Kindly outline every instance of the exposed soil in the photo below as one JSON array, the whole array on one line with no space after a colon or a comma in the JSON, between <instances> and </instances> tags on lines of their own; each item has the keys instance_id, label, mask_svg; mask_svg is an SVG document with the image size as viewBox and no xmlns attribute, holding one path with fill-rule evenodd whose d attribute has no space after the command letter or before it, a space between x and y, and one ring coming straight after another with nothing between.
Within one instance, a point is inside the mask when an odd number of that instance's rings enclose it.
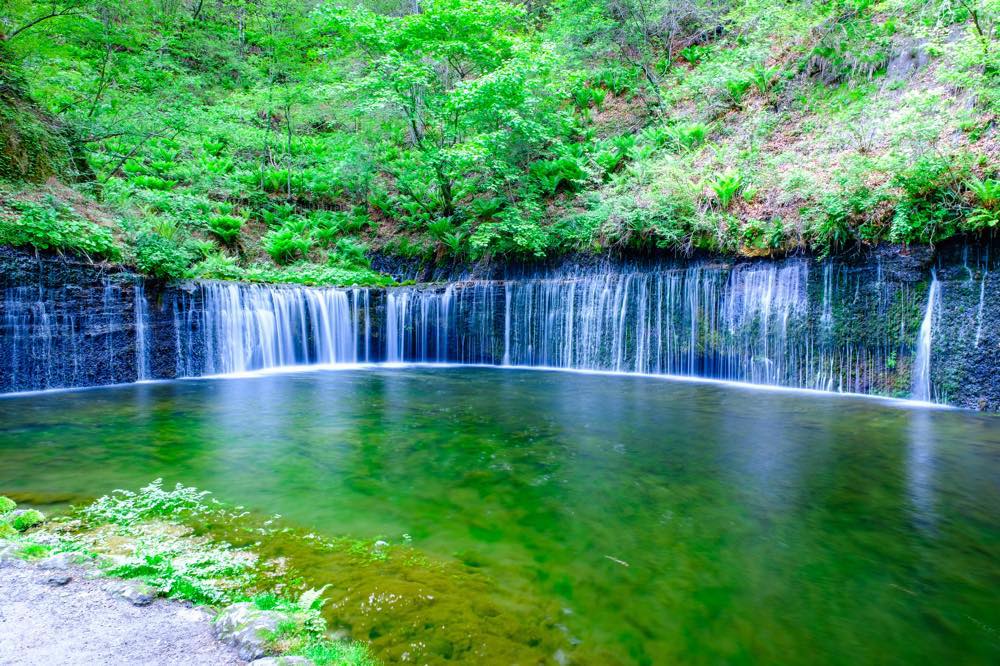
<instances>
[{"instance_id":1,"label":"exposed soil","mask_svg":"<svg viewBox=\"0 0 1000 666\"><path fill-rule=\"evenodd\" d=\"M213 635L210 615L205 611L182 603L158 599L146 606L138 607L112 594L112 588L121 582L108 579L87 579L84 569L45 570L24 562L8 561L0 563L0 662L6 666L105 665L135 664L150 665L218 665L243 664L233 650L218 642ZM60 585L48 580L68 577L70 581Z\"/></svg>"}]
</instances>

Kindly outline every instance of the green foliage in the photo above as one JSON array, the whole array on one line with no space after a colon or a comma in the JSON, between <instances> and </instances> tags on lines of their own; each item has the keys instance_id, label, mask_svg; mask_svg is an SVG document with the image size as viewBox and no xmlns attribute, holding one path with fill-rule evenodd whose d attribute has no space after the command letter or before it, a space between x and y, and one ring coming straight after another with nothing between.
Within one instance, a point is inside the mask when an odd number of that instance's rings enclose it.
<instances>
[{"instance_id":1,"label":"green foliage","mask_svg":"<svg viewBox=\"0 0 1000 666\"><path fill-rule=\"evenodd\" d=\"M667 130L668 140L678 149L690 151L702 145L706 140L710 130L706 124L697 122L679 124L672 127Z\"/></svg>"},{"instance_id":2,"label":"green foliage","mask_svg":"<svg viewBox=\"0 0 1000 666\"><path fill-rule=\"evenodd\" d=\"M22 532L43 522L45 518L41 512L33 509L29 509L9 519L9 523L17 532Z\"/></svg>"},{"instance_id":3,"label":"green foliage","mask_svg":"<svg viewBox=\"0 0 1000 666\"><path fill-rule=\"evenodd\" d=\"M185 277L187 269L193 258L191 250L170 237L154 231L143 231L136 234L132 244L132 250L134 254L134 263L137 269L143 273L159 279L176 279Z\"/></svg>"},{"instance_id":4,"label":"green foliage","mask_svg":"<svg viewBox=\"0 0 1000 666\"><path fill-rule=\"evenodd\" d=\"M965 183L975 199L976 206L968 215L964 222L964 230L973 232L1000 227L1000 179L991 178L983 179L973 177Z\"/></svg>"},{"instance_id":5,"label":"green foliage","mask_svg":"<svg viewBox=\"0 0 1000 666\"><path fill-rule=\"evenodd\" d=\"M964 180L965 167L951 157L934 154L922 156L906 168L894 174L892 184L901 191L902 195L896 207L892 223L891 238L897 242L918 242L929 243L949 238L957 232L962 212L961 204L960 187Z\"/></svg>"},{"instance_id":6,"label":"green foliage","mask_svg":"<svg viewBox=\"0 0 1000 666\"><path fill-rule=\"evenodd\" d=\"M229 215L217 215L211 217L208 222L210 231L226 244L232 244L239 236L245 221L241 218Z\"/></svg>"},{"instance_id":7,"label":"green foliage","mask_svg":"<svg viewBox=\"0 0 1000 666\"><path fill-rule=\"evenodd\" d=\"M84 219L67 206L49 196L44 204L27 201L16 201L10 204L15 214L20 214L16 219L0 219L0 243L15 246L28 246L43 250L51 250L81 253L96 258L118 259L120 253L109 229Z\"/></svg>"},{"instance_id":8,"label":"green foliage","mask_svg":"<svg viewBox=\"0 0 1000 666\"><path fill-rule=\"evenodd\" d=\"M583 169L574 157L568 155L552 160L538 160L531 165L530 172L543 192L551 195L556 193L561 187L572 189L579 185L586 175Z\"/></svg>"},{"instance_id":9,"label":"green foliage","mask_svg":"<svg viewBox=\"0 0 1000 666\"><path fill-rule=\"evenodd\" d=\"M744 179L741 173L729 171L721 174L709 184L721 208L725 210L729 208L733 200L740 190L744 185Z\"/></svg>"},{"instance_id":10,"label":"green foliage","mask_svg":"<svg viewBox=\"0 0 1000 666\"><path fill-rule=\"evenodd\" d=\"M998 207L976 193L996 178L972 179L985 163L967 160L952 173L934 171L932 163L959 142L982 158L996 139L995 116L1000 110L1000 51L995 44L999 17L993 1L975 3L714 1L632 3L603 0L561 0L543 7L495 0L428 0L417 11L376 3L239 3L204 3L194 6L139 0L106 12L99 3L81 2L70 17L40 23L2 45L0 79L0 178L18 181L86 179L57 202L29 203L25 212L0 202L0 242L123 260L158 278L207 277L351 284L381 282L355 250L361 245L404 256L476 258L495 253L536 257L569 250L600 251L609 248L734 251L788 248L800 242L822 254L859 242L937 242L953 234L983 232L1000 226ZM917 37L932 66L879 80L890 59ZM30 2L16 2L7 7L9 25L23 25L35 14ZM734 220L736 196L753 203L754 220ZM801 212L803 225L767 221ZM729 172L751 178L732 189ZM705 206L702 183L715 192Z\"/></svg>"},{"instance_id":11,"label":"green foliage","mask_svg":"<svg viewBox=\"0 0 1000 666\"><path fill-rule=\"evenodd\" d=\"M311 231L304 219L292 218L283 223L280 228L269 231L262 239L263 247L276 263L284 265L308 255L313 246Z\"/></svg>"},{"instance_id":12,"label":"green foliage","mask_svg":"<svg viewBox=\"0 0 1000 666\"><path fill-rule=\"evenodd\" d=\"M157 479L137 491L117 490L110 495L103 496L80 511L81 517L90 523L129 526L153 519L178 519L206 513L215 509L217 503L208 501L209 492L178 484L171 490L165 490L162 485L162 479Z\"/></svg>"},{"instance_id":13,"label":"green foliage","mask_svg":"<svg viewBox=\"0 0 1000 666\"><path fill-rule=\"evenodd\" d=\"M5 496L0 496L0 515L8 513L14 510L17 506L15 502L9 498Z\"/></svg>"},{"instance_id":14,"label":"green foliage","mask_svg":"<svg viewBox=\"0 0 1000 666\"><path fill-rule=\"evenodd\" d=\"M469 241L473 252L479 256L494 253L511 255L544 256L550 241L549 231L540 225L541 209L535 205L527 204L521 207L509 207L497 214L494 221L484 223L477 227Z\"/></svg>"},{"instance_id":15,"label":"green foliage","mask_svg":"<svg viewBox=\"0 0 1000 666\"><path fill-rule=\"evenodd\" d=\"M750 75L749 82L762 94L766 94L772 89L776 78L781 71L775 67L768 67L765 65L756 65L753 69Z\"/></svg>"}]
</instances>

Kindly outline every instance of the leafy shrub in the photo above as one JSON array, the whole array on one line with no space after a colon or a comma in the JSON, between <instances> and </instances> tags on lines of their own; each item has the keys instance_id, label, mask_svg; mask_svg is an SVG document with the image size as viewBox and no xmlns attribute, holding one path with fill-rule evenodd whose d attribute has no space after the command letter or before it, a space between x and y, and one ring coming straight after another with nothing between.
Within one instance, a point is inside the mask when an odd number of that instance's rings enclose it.
<instances>
[{"instance_id":1,"label":"leafy shrub","mask_svg":"<svg viewBox=\"0 0 1000 666\"><path fill-rule=\"evenodd\" d=\"M573 189L584 180L586 174L575 158L567 155L553 160L540 160L533 163L529 169L530 173L536 181L542 191L548 194L553 194L562 186Z\"/></svg>"},{"instance_id":2,"label":"leafy shrub","mask_svg":"<svg viewBox=\"0 0 1000 666\"><path fill-rule=\"evenodd\" d=\"M366 268L370 266L370 262L366 255L368 248L364 243L348 238L342 238L336 244L334 252L330 256L330 261L331 265L339 265L356 268Z\"/></svg>"},{"instance_id":3,"label":"leafy shrub","mask_svg":"<svg viewBox=\"0 0 1000 666\"><path fill-rule=\"evenodd\" d=\"M692 65L697 65L709 58L712 52L712 47L707 45L689 45L679 51L679 56Z\"/></svg>"},{"instance_id":4,"label":"leafy shrub","mask_svg":"<svg viewBox=\"0 0 1000 666\"><path fill-rule=\"evenodd\" d=\"M39 524L44 521L44 515L38 511L33 509L29 509L14 517L9 521L11 526L18 532L22 532Z\"/></svg>"},{"instance_id":5,"label":"leafy shrub","mask_svg":"<svg viewBox=\"0 0 1000 666\"><path fill-rule=\"evenodd\" d=\"M617 97L621 97L625 94L636 90L638 86L639 74L637 70L633 68L613 67L600 71L593 79L593 85L605 88Z\"/></svg>"},{"instance_id":6,"label":"leafy shrub","mask_svg":"<svg viewBox=\"0 0 1000 666\"><path fill-rule=\"evenodd\" d=\"M146 175L136 175L129 180L138 187L151 190L166 191L172 190L177 185L179 181L165 179L158 176Z\"/></svg>"},{"instance_id":7,"label":"leafy shrub","mask_svg":"<svg viewBox=\"0 0 1000 666\"><path fill-rule=\"evenodd\" d=\"M538 204L527 202L518 208L511 207L505 209L496 216L496 221L481 223L470 238L470 244L474 251L480 255L490 252L515 255L544 256L551 240L548 231L539 224L543 211Z\"/></svg>"},{"instance_id":8,"label":"leafy shrub","mask_svg":"<svg viewBox=\"0 0 1000 666\"><path fill-rule=\"evenodd\" d=\"M276 263L285 264L307 255L313 247L313 242L310 231L305 221L300 218L290 218L280 228L269 231L262 239L263 247Z\"/></svg>"},{"instance_id":9,"label":"leafy shrub","mask_svg":"<svg viewBox=\"0 0 1000 666\"><path fill-rule=\"evenodd\" d=\"M1000 207L1000 179L988 178L983 180L974 177L966 181L966 185L975 197L979 205L983 208L992 210Z\"/></svg>"},{"instance_id":10,"label":"leafy shrub","mask_svg":"<svg viewBox=\"0 0 1000 666\"><path fill-rule=\"evenodd\" d=\"M929 243L948 238L956 233L962 209L962 205L959 188L963 180L964 167L951 157L939 155L925 155L894 174L891 184L903 193L896 207L892 223L891 238L897 242L922 242Z\"/></svg>"},{"instance_id":11,"label":"leafy shrub","mask_svg":"<svg viewBox=\"0 0 1000 666\"><path fill-rule=\"evenodd\" d=\"M187 267L191 263L192 257L188 249L174 240L163 236L153 231L144 231L137 234L133 243L134 262L137 269L144 274L161 279L176 279L185 277Z\"/></svg>"},{"instance_id":12,"label":"leafy shrub","mask_svg":"<svg viewBox=\"0 0 1000 666\"><path fill-rule=\"evenodd\" d=\"M677 148L690 151L698 147L704 143L708 136L709 132L709 127L703 123L694 122L678 124L668 129L668 133L669 141Z\"/></svg>"},{"instance_id":13,"label":"leafy shrub","mask_svg":"<svg viewBox=\"0 0 1000 666\"><path fill-rule=\"evenodd\" d=\"M728 101L734 106L740 106L746 93L752 84L750 79L742 77L738 77L724 81L723 86Z\"/></svg>"},{"instance_id":14,"label":"leafy shrub","mask_svg":"<svg viewBox=\"0 0 1000 666\"><path fill-rule=\"evenodd\" d=\"M482 198L472 201L469 205L469 211L474 217L482 219L488 219L494 217L507 203L505 199L501 197L495 197L491 198Z\"/></svg>"},{"instance_id":15,"label":"leafy shrub","mask_svg":"<svg viewBox=\"0 0 1000 666\"><path fill-rule=\"evenodd\" d=\"M600 88L582 87L573 91L572 95L575 106L582 110L588 109L592 106L599 110L603 107L608 91Z\"/></svg>"},{"instance_id":16,"label":"leafy shrub","mask_svg":"<svg viewBox=\"0 0 1000 666\"><path fill-rule=\"evenodd\" d=\"M11 207L22 214L15 220L0 220L0 243L18 247L30 246L38 249L77 252L100 258L117 259L120 253L111 233L107 228L79 217L68 207L50 197L45 205L32 202L14 202Z\"/></svg>"},{"instance_id":17,"label":"leafy shrub","mask_svg":"<svg viewBox=\"0 0 1000 666\"><path fill-rule=\"evenodd\" d=\"M750 83L762 94L767 94L771 89L780 70L775 67L768 67L765 65L761 64L754 67L749 78Z\"/></svg>"},{"instance_id":18,"label":"leafy shrub","mask_svg":"<svg viewBox=\"0 0 1000 666\"><path fill-rule=\"evenodd\" d=\"M460 230L445 235L442 239L442 241L449 250L453 256L460 256L463 252L463 242L465 238L465 234Z\"/></svg>"},{"instance_id":19,"label":"leafy shrub","mask_svg":"<svg viewBox=\"0 0 1000 666\"><path fill-rule=\"evenodd\" d=\"M726 171L709 184L722 210L728 209L736 195L744 183L744 179L740 173L733 171Z\"/></svg>"},{"instance_id":20,"label":"leafy shrub","mask_svg":"<svg viewBox=\"0 0 1000 666\"><path fill-rule=\"evenodd\" d=\"M990 178L983 180L974 177L965 183L976 199L977 207L966 217L963 227L969 231L979 231L983 229L993 229L1000 226L1000 179Z\"/></svg>"},{"instance_id":21,"label":"leafy shrub","mask_svg":"<svg viewBox=\"0 0 1000 666\"><path fill-rule=\"evenodd\" d=\"M112 494L103 496L81 511L81 515L86 521L97 524L114 524L124 526L130 526L146 520L161 518L176 519L182 517L202 514L214 508L207 500L209 492L178 484L171 490L164 490L162 480L158 478L138 491L116 490Z\"/></svg>"},{"instance_id":22,"label":"leafy shrub","mask_svg":"<svg viewBox=\"0 0 1000 666\"><path fill-rule=\"evenodd\" d=\"M210 231L226 244L230 244L239 237L243 225L245 221L241 218L229 215L217 215L209 218L208 222Z\"/></svg>"},{"instance_id":23,"label":"leafy shrub","mask_svg":"<svg viewBox=\"0 0 1000 666\"><path fill-rule=\"evenodd\" d=\"M439 218L428 223L427 228L429 234L435 239L440 240L444 238L452 229L451 221L447 218Z\"/></svg>"}]
</instances>

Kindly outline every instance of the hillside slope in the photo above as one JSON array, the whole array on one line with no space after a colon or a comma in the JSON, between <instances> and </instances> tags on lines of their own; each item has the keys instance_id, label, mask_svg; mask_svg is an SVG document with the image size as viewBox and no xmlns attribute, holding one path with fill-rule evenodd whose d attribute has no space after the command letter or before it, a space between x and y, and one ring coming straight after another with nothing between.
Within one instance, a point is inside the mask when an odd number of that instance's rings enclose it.
<instances>
[{"instance_id":1,"label":"hillside slope","mask_svg":"<svg viewBox=\"0 0 1000 666\"><path fill-rule=\"evenodd\" d=\"M845 252L882 242L933 243L958 235L991 234L1000 222L998 111L1000 107L1000 4L995 0L836 0L800 4L773 0L567 0L523 6L492 0L435 0L418 4L376 0L357 8L309 0L136 2L120 6L98 0L62 0L44 7L22 0L7 3L4 45L22 76L26 90L82 149L87 166L71 165L61 147L43 147L62 184L37 185L42 178L4 170L0 241L119 258L158 278L192 276L331 284L387 282L368 268L366 252L462 262L493 256L545 257L567 252L714 252L749 256ZM20 107L3 96L5 119Z\"/></svg>"}]
</instances>

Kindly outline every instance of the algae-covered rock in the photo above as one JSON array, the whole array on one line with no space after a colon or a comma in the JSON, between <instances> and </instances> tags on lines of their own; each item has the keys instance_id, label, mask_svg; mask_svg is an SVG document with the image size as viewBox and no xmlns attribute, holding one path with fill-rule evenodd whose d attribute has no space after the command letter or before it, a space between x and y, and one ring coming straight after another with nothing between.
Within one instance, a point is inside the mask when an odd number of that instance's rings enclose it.
<instances>
[{"instance_id":1,"label":"algae-covered rock","mask_svg":"<svg viewBox=\"0 0 1000 666\"><path fill-rule=\"evenodd\" d=\"M16 508L16 503L8 497L4 496L0 496L0 515L8 513L12 511Z\"/></svg>"},{"instance_id":2,"label":"algae-covered rock","mask_svg":"<svg viewBox=\"0 0 1000 666\"><path fill-rule=\"evenodd\" d=\"M293 619L287 614L272 610L260 610L252 603L245 602L232 605L224 609L216 618L214 630L218 639L236 648L241 658L250 661L266 656L269 652L267 642L273 638L282 624Z\"/></svg>"}]
</instances>

